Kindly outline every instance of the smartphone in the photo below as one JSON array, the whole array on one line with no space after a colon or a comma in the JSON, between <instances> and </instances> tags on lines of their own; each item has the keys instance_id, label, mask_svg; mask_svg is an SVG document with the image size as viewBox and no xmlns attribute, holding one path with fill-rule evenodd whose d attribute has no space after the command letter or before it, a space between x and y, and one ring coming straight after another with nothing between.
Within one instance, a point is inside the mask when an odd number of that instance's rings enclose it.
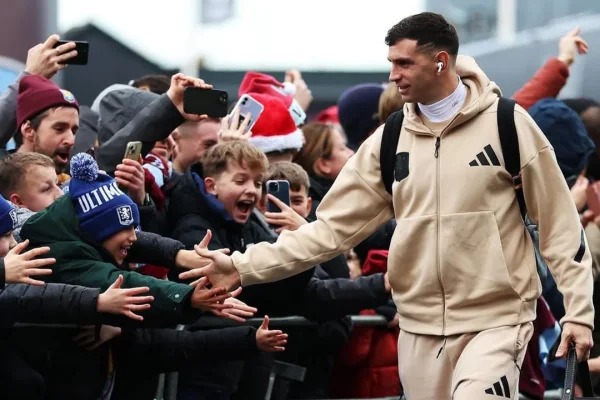
<instances>
[{"instance_id":1,"label":"smartphone","mask_svg":"<svg viewBox=\"0 0 600 400\"><path fill-rule=\"evenodd\" d=\"M227 116L228 100L228 93L220 90L199 88L195 87L186 87L184 90L184 112L190 114L195 114L200 115L204 114L214 118L221 118Z\"/></svg>"},{"instance_id":2,"label":"smartphone","mask_svg":"<svg viewBox=\"0 0 600 400\"><path fill-rule=\"evenodd\" d=\"M132 141L127 144L124 159L129 159L135 161L139 161L140 155L141 157L142 146L142 142L140 141Z\"/></svg>"},{"instance_id":3,"label":"smartphone","mask_svg":"<svg viewBox=\"0 0 600 400\"><path fill-rule=\"evenodd\" d=\"M232 111L229 115L231 122L231 118L237 109L239 109L239 115L240 113L239 122L240 126L245 119L245 115L250 114L250 120L248 125L244 133L246 133L251 130L254 125L257 121L264 109L264 106L259 102L247 94L243 94L238 101Z\"/></svg>"},{"instance_id":4,"label":"smartphone","mask_svg":"<svg viewBox=\"0 0 600 400\"><path fill-rule=\"evenodd\" d=\"M277 198L285 204L289 206L291 205L290 196L290 185L288 181L284 180L270 180L266 182L267 188L267 193L272 195ZM268 201L268 211L275 213L281 212L281 209L271 201Z\"/></svg>"},{"instance_id":5,"label":"smartphone","mask_svg":"<svg viewBox=\"0 0 600 400\"><path fill-rule=\"evenodd\" d=\"M586 191L587 199L587 206L596 216L600 216L600 180L599 182L595 182L589 185Z\"/></svg>"},{"instance_id":6,"label":"smartphone","mask_svg":"<svg viewBox=\"0 0 600 400\"><path fill-rule=\"evenodd\" d=\"M76 56L65 61L64 64L77 65L87 65L88 61L89 51L89 43L85 41L74 41L60 40L52 47L54 48L67 43L74 42L76 45L75 49L77 52Z\"/></svg>"}]
</instances>

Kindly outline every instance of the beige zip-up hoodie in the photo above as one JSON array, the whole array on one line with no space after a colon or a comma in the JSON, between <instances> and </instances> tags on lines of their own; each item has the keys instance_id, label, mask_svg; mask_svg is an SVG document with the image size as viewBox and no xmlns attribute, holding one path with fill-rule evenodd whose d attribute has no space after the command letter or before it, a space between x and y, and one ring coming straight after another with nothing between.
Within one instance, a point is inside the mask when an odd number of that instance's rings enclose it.
<instances>
[{"instance_id":1,"label":"beige zip-up hoodie","mask_svg":"<svg viewBox=\"0 0 600 400\"><path fill-rule=\"evenodd\" d=\"M404 105L405 120L397 151L397 160L408 161L408 167L396 172L392 197L387 193L382 182L379 158L383 127L379 128L348 162L317 210L318 220L293 232L284 232L274 244L262 243L249 248L244 254L234 253L232 257L244 286L283 279L331 258L357 245L391 217L397 219L397 227L392 239L388 263L389 278L402 329L413 333L445 336L480 331L501 326L521 324L535 319L536 300L541 292L531 239L522 222L510 175L505 169L498 133L496 112L500 90L485 75L471 57L459 57L457 72L469 89L469 102L437 136L424 125L413 104ZM566 315L560 323L568 321L593 327L592 280L591 257L577 211L550 144L529 115L518 106L514 113L519 138L524 192L530 217L539 224L541 251L564 297Z\"/></svg>"}]
</instances>

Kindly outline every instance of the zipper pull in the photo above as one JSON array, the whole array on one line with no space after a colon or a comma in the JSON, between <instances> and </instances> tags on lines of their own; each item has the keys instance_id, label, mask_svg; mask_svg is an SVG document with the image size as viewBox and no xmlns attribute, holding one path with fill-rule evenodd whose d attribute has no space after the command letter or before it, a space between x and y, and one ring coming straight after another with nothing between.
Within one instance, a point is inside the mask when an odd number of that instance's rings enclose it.
<instances>
[{"instance_id":1,"label":"zipper pull","mask_svg":"<svg viewBox=\"0 0 600 400\"><path fill-rule=\"evenodd\" d=\"M434 154L435 158L438 158L439 154L440 142L440 137L437 137L436 139L435 148L435 152Z\"/></svg>"}]
</instances>

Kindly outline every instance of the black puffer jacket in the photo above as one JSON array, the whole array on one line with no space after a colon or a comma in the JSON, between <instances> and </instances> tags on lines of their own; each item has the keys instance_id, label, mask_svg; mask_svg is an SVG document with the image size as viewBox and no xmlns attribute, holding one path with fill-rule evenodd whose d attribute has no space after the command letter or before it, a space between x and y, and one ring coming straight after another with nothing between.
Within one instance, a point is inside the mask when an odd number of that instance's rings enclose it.
<instances>
[{"instance_id":1,"label":"black puffer jacket","mask_svg":"<svg viewBox=\"0 0 600 400\"><path fill-rule=\"evenodd\" d=\"M46 284L42 286L36 286L24 284L9 284L0 289L0 328L8 328L17 322L26 323L49 324L69 324L88 325L100 323L108 316L97 312L97 301L101 290L62 284ZM3 270L4 260L0 261Z\"/></svg>"},{"instance_id":2,"label":"black puffer jacket","mask_svg":"<svg viewBox=\"0 0 600 400\"><path fill-rule=\"evenodd\" d=\"M212 230L212 239L209 245L210 249L228 248L232 251L239 251L244 252L248 246L265 241L274 241L273 237L264 231L254 222L250 220L244 225L238 224L230 218L216 198L205 193L203 187L199 188L202 183L200 176L195 177L189 171L180 181L173 190L168 213L168 218L170 225L171 237L182 242L187 249L191 249L202 240L208 230ZM301 295L313 274L313 269L295 276L276 282L245 287L239 298L248 304L257 308L259 314L267 314L272 317L280 315L298 314L291 307L301 306L297 300ZM173 270L168 277L174 281L179 281L177 270Z\"/></svg>"}]
</instances>

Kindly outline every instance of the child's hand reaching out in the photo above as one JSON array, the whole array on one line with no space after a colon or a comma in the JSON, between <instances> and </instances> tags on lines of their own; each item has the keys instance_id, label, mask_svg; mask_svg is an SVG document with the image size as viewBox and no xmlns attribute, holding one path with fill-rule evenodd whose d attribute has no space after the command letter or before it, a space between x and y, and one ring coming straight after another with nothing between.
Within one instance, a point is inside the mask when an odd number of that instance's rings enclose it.
<instances>
[{"instance_id":1,"label":"child's hand reaching out","mask_svg":"<svg viewBox=\"0 0 600 400\"><path fill-rule=\"evenodd\" d=\"M141 294L146 293L150 290L148 287L141 287L121 289L124 277L120 274L116 281L103 293L99 295L97 302L97 308L98 312L117 314L122 314L132 319L139 321L143 321L143 316L133 313L149 309L152 305L148 304L154 300L153 296L140 296Z\"/></svg>"},{"instance_id":2,"label":"child's hand reaching out","mask_svg":"<svg viewBox=\"0 0 600 400\"><path fill-rule=\"evenodd\" d=\"M10 250L4 258L5 278L5 283L22 283L39 286L43 286L44 282L32 278L33 276L50 275L53 270L41 268L52 265L57 261L53 258L44 258L38 259L37 257L50 252L50 247L43 247L35 248L22 254L29 244L29 239L23 242L18 244Z\"/></svg>"},{"instance_id":3,"label":"child's hand reaching out","mask_svg":"<svg viewBox=\"0 0 600 400\"><path fill-rule=\"evenodd\" d=\"M269 322L269 317L265 315L263 322L257 331L256 336L257 347L261 350L267 352L281 352L285 350L285 345L287 342L288 335L279 330L269 330L268 326Z\"/></svg>"}]
</instances>

